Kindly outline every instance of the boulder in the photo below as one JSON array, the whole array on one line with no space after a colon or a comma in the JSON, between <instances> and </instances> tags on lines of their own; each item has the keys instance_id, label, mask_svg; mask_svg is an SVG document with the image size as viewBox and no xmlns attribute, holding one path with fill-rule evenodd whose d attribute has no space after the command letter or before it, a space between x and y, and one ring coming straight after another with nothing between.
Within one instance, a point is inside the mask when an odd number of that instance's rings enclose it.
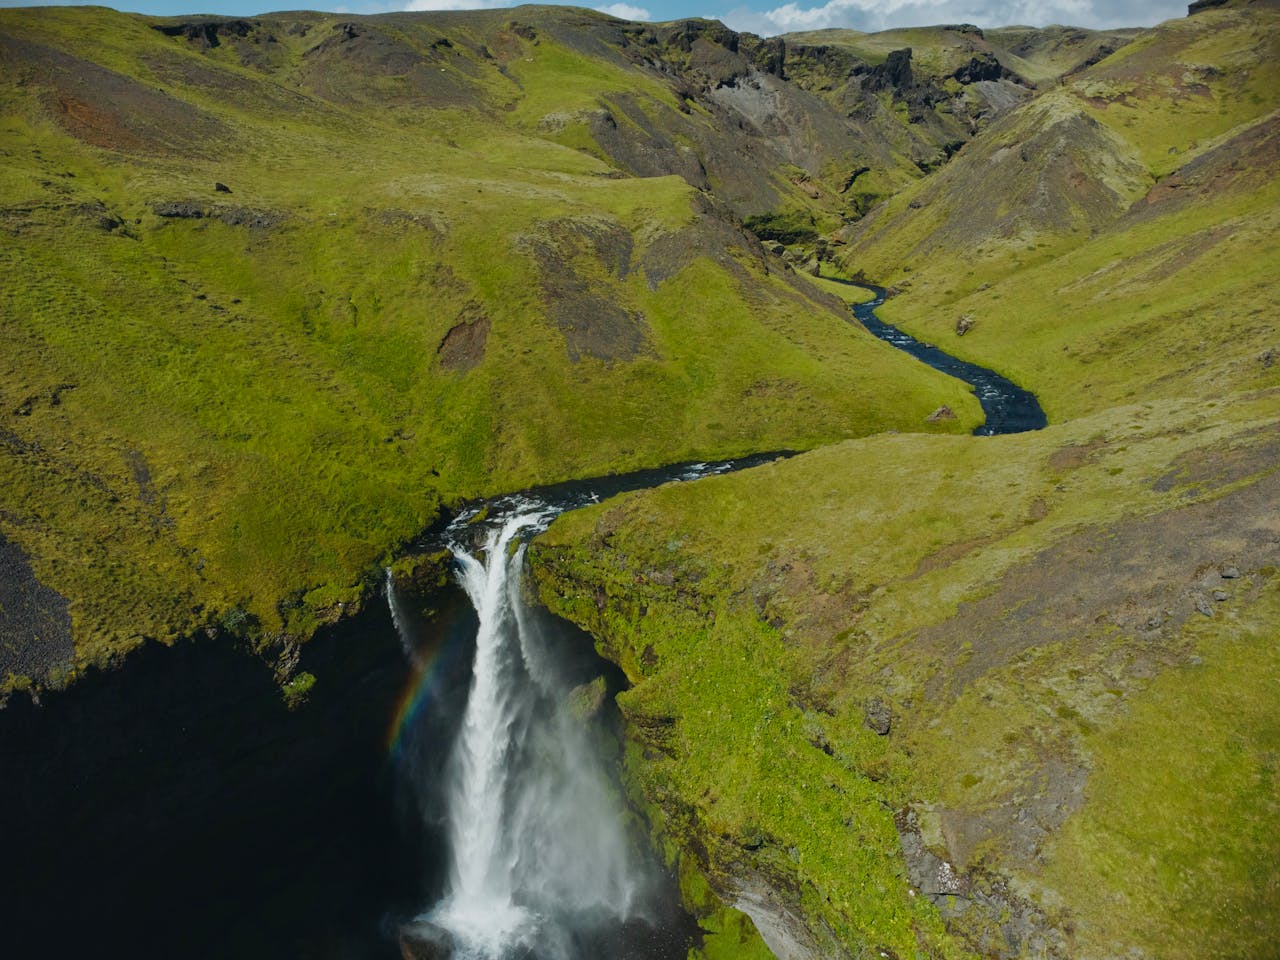
<instances>
[{"instance_id":1,"label":"boulder","mask_svg":"<svg viewBox=\"0 0 1280 960\"><path fill-rule=\"evenodd\" d=\"M874 696L866 703L864 722L866 726L878 735L885 736L890 732L892 720L892 712L888 704L880 696Z\"/></svg>"},{"instance_id":2,"label":"boulder","mask_svg":"<svg viewBox=\"0 0 1280 960\"><path fill-rule=\"evenodd\" d=\"M399 937L401 957L405 960L450 960L454 953L456 944L453 936L449 931L426 920L420 919L401 927Z\"/></svg>"},{"instance_id":3,"label":"boulder","mask_svg":"<svg viewBox=\"0 0 1280 960\"><path fill-rule=\"evenodd\" d=\"M182 201L168 201L166 202L158 202L152 205L153 212L158 216L167 218L190 219L198 219L205 216L206 212L203 206L197 203Z\"/></svg>"},{"instance_id":4,"label":"boulder","mask_svg":"<svg viewBox=\"0 0 1280 960\"><path fill-rule=\"evenodd\" d=\"M957 419L957 415L949 406L944 404L938 408L926 417L926 422L937 422L947 420L953 420Z\"/></svg>"},{"instance_id":5,"label":"boulder","mask_svg":"<svg viewBox=\"0 0 1280 960\"><path fill-rule=\"evenodd\" d=\"M607 694L607 684L604 676L598 676L594 680L580 685L571 690L569 696L569 708L573 715L583 720L587 720L596 716L604 706Z\"/></svg>"},{"instance_id":6,"label":"boulder","mask_svg":"<svg viewBox=\"0 0 1280 960\"><path fill-rule=\"evenodd\" d=\"M975 326L976 322L976 318L971 314L965 314L956 320L955 332L957 336L963 336Z\"/></svg>"}]
</instances>

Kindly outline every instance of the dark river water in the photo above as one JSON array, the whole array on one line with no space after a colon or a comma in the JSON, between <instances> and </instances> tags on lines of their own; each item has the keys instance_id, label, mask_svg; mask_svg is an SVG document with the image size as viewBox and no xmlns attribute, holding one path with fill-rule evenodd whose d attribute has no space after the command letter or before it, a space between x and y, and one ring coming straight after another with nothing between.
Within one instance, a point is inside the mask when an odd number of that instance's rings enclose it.
<instances>
[{"instance_id":1,"label":"dark river water","mask_svg":"<svg viewBox=\"0 0 1280 960\"><path fill-rule=\"evenodd\" d=\"M985 422L974 430L975 435L993 435L1017 433L1040 429L1046 426L1047 419L1037 399L1033 394L992 370L957 359L932 344L922 342L876 317L875 310L885 302L886 290L871 284L857 283L852 285L862 287L875 295L872 300L852 306L854 315L871 333L936 369L972 385L986 416Z\"/></svg>"}]
</instances>

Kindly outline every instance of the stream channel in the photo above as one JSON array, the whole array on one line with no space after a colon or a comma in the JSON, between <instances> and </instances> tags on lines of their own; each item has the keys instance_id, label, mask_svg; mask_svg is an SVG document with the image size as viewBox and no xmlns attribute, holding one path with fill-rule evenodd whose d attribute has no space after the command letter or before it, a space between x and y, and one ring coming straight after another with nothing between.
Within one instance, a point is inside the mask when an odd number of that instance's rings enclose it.
<instances>
[{"instance_id":1,"label":"stream channel","mask_svg":"<svg viewBox=\"0 0 1280 960\"><path fill-rule=\"evenodd\" d=\"M438 945L450 941L457 960L683 960L698 928L681 909L674 881L652 861L617 786L617 719L611 700L625 678L596 656L590 637L521 600L522 545L561 512L622 492L749 467L786 454L773 453L718 463L687 464L598 480L568 483L488 501L414 546L452 549L458 584L433 597L430 611L398 594L388 578L385 598L319 634L304 647L301 667L319 678L306 704L287 711L268 669L224 639L145 645L116 671L91 671L68 690L45 692L39 705L17 694L0 714L0 941L4 956L365 960L444 956ZM884 290L870 287L877 297L854 312L871 331L944 371L976 383L989 423L977 433L1015 432L1044 425L1035 397L993 374L914 341L874 318ZM589 723L571 705L594 700L598 707Z\"/></svg>"},{"instance_id":2,"label":"stream channel","mask_svg":"<svg viewBox=\"0 0 1280 960\"><path fill-rule=\"evenodd\" d=\"M923 342L878 318L874 312L886 299L886 288L866 283L836 280L847 285L860 287L872 293L873 299L852 307L855 317L874 335L940 371L972 385L986 417L985 422L974 430L975 435L989 436L1024 432L1041 429L1047 425L1046 417L1036 396L994 371L953 357L932 344Z\"/></svg>"}]
</instances>

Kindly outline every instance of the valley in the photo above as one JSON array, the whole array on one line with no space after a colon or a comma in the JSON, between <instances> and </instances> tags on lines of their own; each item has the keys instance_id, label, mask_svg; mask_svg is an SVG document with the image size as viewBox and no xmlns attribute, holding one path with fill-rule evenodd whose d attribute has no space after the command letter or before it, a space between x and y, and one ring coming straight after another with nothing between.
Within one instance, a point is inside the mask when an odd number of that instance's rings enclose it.
<instances>
[{"instance_id":1,"label":"valley","mask_svg":"<svg viewBox=\"0 0 1280 960\"><path fill-rule=\"evenodd\" d=\"M333 804L384 816L388 795L358 800L357 780L378 778L370 737L405 676L382 622L387 582L442 625L458 599L429 535L479 499L577 479L781 451L746 470L621 494L562 515L528 545L530 591L624 674L617 702L621 786L700 932L690 960L753 957L1237 958L1269 956L1277 939L1280 561L1280 177L1280 7L1270 0L1227 0L1143 31L949 25L872 34L833 30L760 39L703 19L648 25L563 7L369 16L299 13L158 19L94 8L0 9L0 674L5 768L31 817L41 791L95 753L40 726L41 704L77 732L120 715L181 770L184 734L163 729L167 710L216 742L217 693L179 695L208 668L243 705L245 744L261 735L304 771L302 792L240 769L269 810L287 811L334 777ZM987 415L970 388L878 340L849 313L868 293L855 284L884 285L878 316L926 347L996 372L1036 396L1044 414L1029 431L972 437ZM340 775L318 744L331 738L362 759ZM49 804L50 817L92 823L92 801ZM122 824L144 796L107 779ZM156 687L127 709L109 691ZM244 815L256 837L277 821Z\"/></svg>"}]
</instances>

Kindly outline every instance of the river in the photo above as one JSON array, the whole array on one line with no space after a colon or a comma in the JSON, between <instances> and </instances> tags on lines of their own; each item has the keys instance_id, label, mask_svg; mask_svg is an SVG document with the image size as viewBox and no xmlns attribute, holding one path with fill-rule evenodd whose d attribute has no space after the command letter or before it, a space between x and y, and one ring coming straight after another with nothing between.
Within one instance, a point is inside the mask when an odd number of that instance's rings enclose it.
<instances>
[{"instance_id":1,"label":"river","mask_svg":"<svg viewBox=\"0 0 1280 960\"><path fill-rule=\"evenodd\" d=\"M1016 433L1042 429L1048 422L1036 396L993 370L955 358L932 344L922 342L877 317L875 312L886 300L886 289L872 284L837 281L866 289L873 294L873 299L852 306L855 317L874 335L938 370L970 384L973 388L986 416L984 423L975 429L974 434L986 436Z\"/></svg>"}]
</instances>

